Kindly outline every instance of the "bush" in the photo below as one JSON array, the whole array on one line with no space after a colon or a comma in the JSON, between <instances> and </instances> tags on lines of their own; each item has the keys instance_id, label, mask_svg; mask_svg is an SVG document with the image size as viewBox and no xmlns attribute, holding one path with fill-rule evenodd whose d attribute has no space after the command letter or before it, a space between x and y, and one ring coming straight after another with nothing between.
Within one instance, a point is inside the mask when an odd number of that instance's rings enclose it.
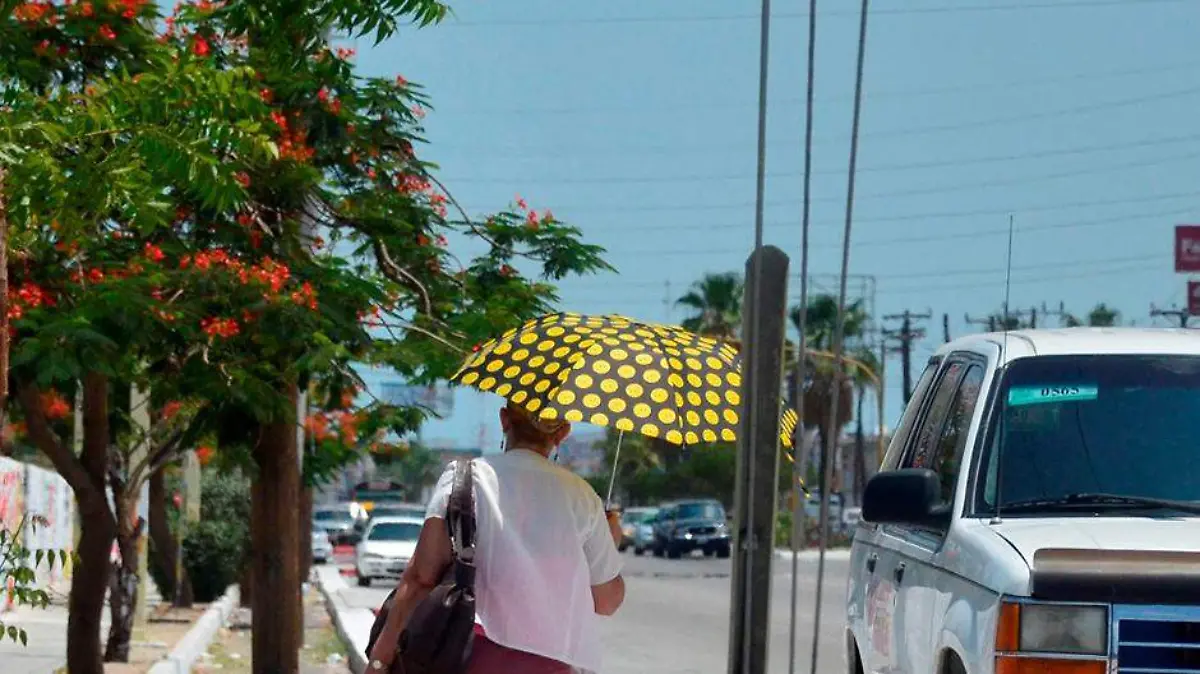
<instances>
[{"instance_id":1,"label":"bush","mask_svg":"<svg viewBox=\"0 0 1200 674\"><path fill-rule=\"evenodd\" d=\"M213 470L206 470L202 478L201 520L189 526L184 541L184 563L192 583L195 600L199 602L210 602L219 598L228 586L239 581L249 547L250 497L250 482L242 475L222 474Z\"/></svg>"}]
</instances>

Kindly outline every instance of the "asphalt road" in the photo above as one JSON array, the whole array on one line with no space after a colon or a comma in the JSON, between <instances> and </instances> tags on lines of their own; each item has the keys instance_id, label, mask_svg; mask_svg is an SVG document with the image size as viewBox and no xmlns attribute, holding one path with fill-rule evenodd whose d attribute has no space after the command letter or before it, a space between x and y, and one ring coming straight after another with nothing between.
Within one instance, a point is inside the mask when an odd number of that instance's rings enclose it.
<instances>
[{"instance_id":1,"label":"asphalt road","mask_svg":"<svg viewBox=\"0 0 1200 674\"><path fill-rule=\"evenodd\" d=\"M604 622L605 662L603 674L715 674L726 670L730 600L730 561L698 557L670 560L626 554L627 601L617 614ZM827 561L822 603L818 670L823 674L843 674L844 595L846 587L847 561L832 559ZM788 646L791 582L790 559L776 558L772 596L769 656L771 674L788 672ZM814 597L817 562L802 559L799 569L799 596L797 616L797 672L810 672ZM353 586L343 593L351 605L366 608L378 607L390 588L384 587L361 588Z\"/></svg>"}]
</instances>

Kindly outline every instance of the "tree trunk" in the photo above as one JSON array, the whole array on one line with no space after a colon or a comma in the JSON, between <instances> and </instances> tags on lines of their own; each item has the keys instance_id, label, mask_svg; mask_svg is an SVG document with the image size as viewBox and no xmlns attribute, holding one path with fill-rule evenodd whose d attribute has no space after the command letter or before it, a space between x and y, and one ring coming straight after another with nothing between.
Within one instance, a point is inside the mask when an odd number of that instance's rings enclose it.
<instances>
[{"instance_id":1,"label":"tree trunk","mask_svg":"<svg viewBox=\"0 0 1200 674\"><path fill-rule=\"evenodd\" d=\"M120 557L112 566L110 593L110 628L104 658L106 662L129 662L134 620L134 611L138 596L138 543L145 525L139 519L136 523L130 520L136 516L125 489L113 485L113 499L117 505L117 541Z\"/></svg>"},{"instance_id":2,"label":"tree trunk","mask_svg":"<svg viewBox=\"0 0 1200 674\"><path fill-rule=\"evenodd\" d=\"M79 541L80 565L74 570L68 601L69 610L67 629L67 669L72 674L104 674L104 668L100 637L102 616L110 569L109 556L116 529L107 505L103 500L91 498L92 503L81 503L80 512L83 524Z\"/></svg>"},{"instance_id":3,"label":"tree trunk","mask_svg":"<svg viewBox=\"0 0 1200 674\"><path fill-rule=\"evenodd\" d=\"M299 564L299 515L297 507L301 494L298 448L294 419L288 418L262 425L253 452L258 471L252 489L252 537L255 596L252 605L252 670L254 674L295 674L299 667L299 650L302 642ZM287 391L292 409L296 409L298 398L296 385L291 383Z\"/></svg>"},{"instance_id":4,"label":"tree trunk","mask_svg":"<svg viewBox=\"0 0 1200 674\"><path fill-rule=\"evenodd\" d=\"M165 598L169 597L176 607L190 607L194 601L191 585L184 569L179 571L180 578L176 578L176 572L180 569L176 538L170 527L167 506L169 499L166 490L165 469L159 468L149 478L148 509L148 529L153 557L152 562L164 571L163 575L170 580L171 586L160 588Z\"/></svg>"},{"instance_id":5,"label":"tree trunk","mask_svg":"<svg viewBox=\"0 0 1200 674\"><path fill-rule=\"evenodd\" d=\"M0 410L7 410L10 339L8 312L9 308L8 293L8 257L7 253L8 239L8 222L4 196L5 176L4 168L0 168Z\"/></svg>"},{"instance_id":6,"label":"tree trunk","mask_svg":"<svg viewBox=\"0 0 1200 674\"><path fill-rule=\"evenodd\" d=\"M108 465L109 431L108 377L95 372L86 372L83 379L84 441L79 463L86 476L86 481L72 485L80 504L81 534L79 545L80 566L73 575L69 599L69 613L67 631L67 669L72 674L104 674L103 655L100 636L101 621L110 568L109 557L117 526L104 495ZM28 400L22 399L22 406L28 410ZM35 396L32 403L35 407L41 403ZM61 460L51 456L57 467Z\"/></svg>"}]
</instances>

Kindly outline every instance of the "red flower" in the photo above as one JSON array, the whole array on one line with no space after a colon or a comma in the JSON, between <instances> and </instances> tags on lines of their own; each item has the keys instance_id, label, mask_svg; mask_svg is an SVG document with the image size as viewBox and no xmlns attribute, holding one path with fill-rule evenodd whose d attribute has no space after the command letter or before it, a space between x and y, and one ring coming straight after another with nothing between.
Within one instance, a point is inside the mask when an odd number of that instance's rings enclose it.
<instances>
[{"instance_id":1,"label":"red flower","mask_svg":"<svg viewBox=\"0 0 1200 674\"><path fill-rule=\"evenodd\" d=\"M440 247L445 247L448 242L444 235L438 235L436 240L436 244Z\"/></svg>"},{"instance_id":2,"label":"red flower","mask_svg":"<svg viewBox=\"0 0 1200 674\"><path fill-rule=\"evenodd\" d=\"M165 259L165 255L159 247L151 243L146 243L144 249L144 254L146 258L154 262L161 262Z\"/></svg>"},{"instance_id":3,"label":"red flower","mask_svg":"<svg viewBox=\"0 0 1200 674\"><path fill-rule=\"evenodd\" d=\"M417 119L422 119L426 116L426 112L424 108L419 105L415 105L411 107L411 111Z\"/></svg>"},{"instance_id":4,"label":"red flower","mask_svg":"<svg viewBox=\"0 0 1200 674\"><path fill-rule=\"evenodd\" d=\"M323 103L327 102L329 99L329 93L327 89L323 87L318 91L317 96L318 100Z\"/></svg>"},{"instance_id":5,"label":"red flower","mask_svg":"<svg viewBox=\"0 0 1200 674\"><path fill-rule=\"evenodd\" d=\"M539 218L536 211L530 210L527 216L527 222L528 226L532 229L536 229L539 222Z\"/></svg>"},{"instance_id":6,"label":"red flower","mask_svg":"<svg viewBox=\"0 0 1200 674\"><path fill-rule=\"evenodd\" d=\"M554 217L551 211L548 209L543 213L542 222L546 223L554 221Z\"/></svg>"},{"instance_id":7,"label":"red flower","mask_svg":"<svg viewBox=\"0 0 1200 674\"><path fill-rule=\"evenodd\" d=\"M340 99L334 99L329 105L330 111L335 115L339 115L342 109L342 105Z\"/></svg>"},{"instance_id":8,"label":"red flower","mask_svg":"<svg viewBox=\"0 0 1200 674\"><path fill-rule=\"evenodd\" d=\"M213 450L212 448L206 445L201 445L195 450L196 452L197 458L202 466L207 465L212 458Z\"/></svg>"},{"instance_id":9,"label":"red flower","mask_svg":"<svg viewBox=\"0 0 1200 674\"><path fill-rule=\"evenodd\" d=\"M193 40L191 49L194 54L199 57L206 57L210 52L210 45L204 38L197 36Z\"/></svg>"},{"instance_id":10,"label":"red flower","mask_svg":"<svg viewBox=\"0 0 1200 674\"><path fill-rule=\"evenodd\" d=\"M260 98L266 103L270 104L273 100L273 92L267 88L263 88L260 92Z\"/></svg>"},{"instance_id":11,"label":"red flower","mask_svg":"<svg viewBox=\"0 0 1200 674\"><path fill-rule=\"evenodd\" d=\"M94 283L98 283L103 281L105 277L104 272L97 268L92 268L87 271L87 278Z\"/></svg>"},{"instance_id":12,"label":"red flower","mask_svg":"<svg viewBox=\"0 0 1200 674\"><path fill-rule=\"evenodd\" d=\"M71 413L71 406L56 390L51 390L42 394L41 398L43 411L46 417L51 420L63 419Z\"/></svg>"},{"instance_id":13,"label":"red flower","mask_svg":"<svg viewBox=\"0 0 1200 674\"><path fill-rule=\"evenodd\" d=\"M528 210L528 206L526 201L522 197L518 195L516 198L516 205L519 209L523 211Z\"/></svg>"},{"instance_id":14,"label":"red flower","mask_svg":"<svg viewBox=\"0 0 1200 674\"><path fill-rule=\"evenodd\" d=\"M182 408L182 403L176 401L172 401L165 404L161 412L161 415L164 420L168 420L174 417Z\"/></svg>"},{"instance_id":15,"label":"red flower","mask_svg":"<svg viewBox=\"0 0 1200 674\"><path fill-rule=\"evenodd\" d=\"M251 180L248 174L244 172L238 172L234 177L237 182L242 185L243 188L250 188Z\"/></svg>"},{"instance_id":16,"label":"red flower","mask_svg":"<svg viewBox=\"0 0 1200 674\"><path fill-rule=\"evenodd\" d=\"M116 39L116 34L111 27L107 24L102 24L98 30L99 35L106 40L112 41Z\"/></svg>"},{"instance_id":17,"label":"red flower","mask_svg":"<svg viewBox=\"0 0 1200 674\"><path fill-rule=\"evenodd\" d=\"M505 264L500 267L499 274L500 272L501 276L508 277L514 275L515 271L510 265Z\"/></svg>"},{"instance_id":18,"label":"red flower","mask_svg":"<svg viewBox=\"0 0 1200 674\"><path fill-rule=\"evenodd\" d=\"M92 17L94 14L94 10L92 2L85 2L80 5L80 10L81 14L85 17Z\"/></svg>"},{"instance_id":19,"label":"red flower","mask_svg":"<svg viewBox=\"0 0 1200 674\"><path fill-rule=\"evenodd\" d=\"M407 87L409 83L403 76L397 74L396 79L396 85L399 87Z\"/></svg>"}]
</instances>

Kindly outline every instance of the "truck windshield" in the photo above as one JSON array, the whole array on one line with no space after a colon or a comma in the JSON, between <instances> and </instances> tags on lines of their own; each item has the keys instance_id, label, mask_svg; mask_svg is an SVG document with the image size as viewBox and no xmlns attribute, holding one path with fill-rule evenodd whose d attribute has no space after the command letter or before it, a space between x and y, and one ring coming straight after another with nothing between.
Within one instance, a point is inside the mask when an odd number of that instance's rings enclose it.
<instances>
[{"instance_id":1,"label":"truck windshield","mask_svg":"<svg viewBox=\"0 0 1200 674\"><path fill-rule=\"evenodd\" d=\"M1120 511L1130 505L1111 498L1080 498L1080 495L1104 495L1180 501L1200 501L1200 469L1193 422L1200 414L1200 356L1158 356L1090 355L1086 356L1041 356L1011 362L992 404L1000 412L991 416L975 507L979 513L995 512L998 496L1001 510L1012 503L1022 514L1038 510L1040 505L1066 515L1076 505L1080 513Z\"/></svg>"},{"instance_id":2,"label":"truck windshield","mask_svg":"<svg viewBox=\"0 0 1200 674\"><path fill-rule=\"evenodd\" d=\"M724 520L725 516L724 511L721 505L716 503L696 502L678 504L676 515L676 519L703 519Z\"/></svg>"}]
</instances>

